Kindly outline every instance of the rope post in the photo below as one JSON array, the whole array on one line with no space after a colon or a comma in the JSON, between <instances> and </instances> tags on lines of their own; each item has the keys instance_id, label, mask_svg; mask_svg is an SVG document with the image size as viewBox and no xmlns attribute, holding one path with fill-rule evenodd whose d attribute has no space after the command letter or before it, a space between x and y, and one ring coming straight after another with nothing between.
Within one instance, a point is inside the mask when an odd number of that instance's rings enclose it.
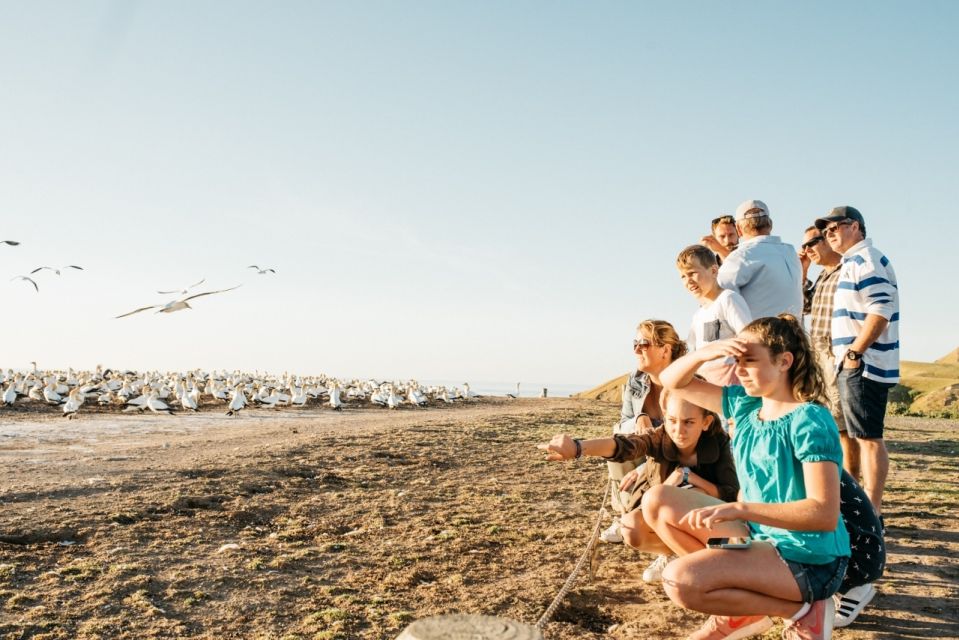
<instances>
[{"instance_id":1,"label":"rope post","mask_svg":"<svg viewBox=\"0 0 959 640\"><path fill-rule=\"evenodd\" d=\"M508 619L485 615L463 614L455 614L430 617L411 623L396 640L544 640L541 631L534 627Z\"/></svg>"}]
</instances>

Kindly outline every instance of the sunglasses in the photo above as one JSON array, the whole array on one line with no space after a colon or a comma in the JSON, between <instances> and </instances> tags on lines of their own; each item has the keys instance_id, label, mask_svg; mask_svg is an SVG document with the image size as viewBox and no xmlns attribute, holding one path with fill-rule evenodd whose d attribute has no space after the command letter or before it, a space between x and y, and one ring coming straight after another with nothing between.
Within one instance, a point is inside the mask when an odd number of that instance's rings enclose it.
<instances>
[{"instance_id":1,"label":"sunglasses","mask_svg":"<svg viewBox=\"0 0 959 640\"><path fill-rule=\"evenodd\" d=\"M711 224L714 227L720 224L735 224L735 221L733 217L729 215L724 215L716 218L712 219Z\"/></svg>"},{"instance_id":2,"label":"sunglasses","mask_svg":"<svg viewBox=\"0 0 959 640\"><path fill-rule=\"evenodd\" d=\"M641 340L633 340L633 351L644 350L657 345L648 340L645 339Z\"/></svg>"},{"instance_id":3,"label":"sunglasses","mask_svg":"<svg viewBox=\"0 0 959 640\"><path fill-rule=\"evenodd\" d=\"M839 227L849 225L854 221L846 219L829 225L824 228L823 231L825 235L831 235L838 232Z\"/></svg>"},{"instance_id":4,"label":"sunglasses","mask_svg":"<svg viewBox=\"0 0 959 640\"><path fill-rule=\"evenodd\" d=\"M815 246L824 240L824 237L820 235L815 237L804 243L800 245L804 251L809 249Z\"/></svg>"}]
</instances>

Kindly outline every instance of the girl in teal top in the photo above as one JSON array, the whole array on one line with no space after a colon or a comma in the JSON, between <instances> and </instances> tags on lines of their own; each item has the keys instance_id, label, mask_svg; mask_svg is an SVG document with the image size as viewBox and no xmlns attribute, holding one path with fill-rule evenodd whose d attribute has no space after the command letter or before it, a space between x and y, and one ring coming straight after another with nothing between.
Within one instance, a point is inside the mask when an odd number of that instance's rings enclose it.
<instances>
[{"instance_id":1,"label":"girl in teal top","mask_svg":"<svg viewBox=\"0 0 959 640\"><path fill-rule=\"evenodd\" d=\"M817 640L830 638L834 616L832 597L844 576L850 550L847 533L840 517L840 477L842 457L837 428L828 410L820 404L825 386L805 332L794 317L786 314L754 320L735 338L714 342L677 360L659 375L665 388L674 390L687 400L712 411L722 412L734 426L733 449L741 489L738 500L727 504L707 496L663 488L648 498L647 521L662 540L682 556L668 565L662 576L668 597L684 607L712 614L704 627L688 637L692 640L730 640L758 635L773 625L769 615L787 620L782 636L788 640ZM720 387L693 377L700 364L723 357L733 357L742 386ZM708 538L749 536L751 543L746 549L706 549Z\"/></svg>"}]
</instances>

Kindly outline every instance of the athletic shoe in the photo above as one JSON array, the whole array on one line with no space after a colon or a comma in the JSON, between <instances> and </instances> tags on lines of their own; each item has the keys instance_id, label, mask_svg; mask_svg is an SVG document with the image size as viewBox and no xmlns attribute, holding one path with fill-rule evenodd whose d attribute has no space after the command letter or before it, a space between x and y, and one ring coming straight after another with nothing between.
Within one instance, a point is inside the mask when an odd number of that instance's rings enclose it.
<instances>
[{"instance_id":1,"label":"athletic shoe","mask_svg":"<svg viewBox=\"0 0 959 640\"><path fill-rule=\"evenodd\" d=\"M623 543L624 539L622 535L620 521L615 518L611 526L600 534L599 539L603 542L613 544Z\"/></svg>"},{"instance_id":2,"label":"athletic shoe","mask_svg":"<svg viewBox=\"0 0 959 640\"><path fill-rule=\"evenodd\" d=\"M845 594L836 593L834 597L835 608L834 628L841 628L850 625L875 596L876 590L873 582L849 589Z\"/></svg>"},{"instance_id":3,"label":"athletic shoe","mask_svg":"<svg viewBox=\"0 0 959 640\"><path fill-rule=\"evenodd\" d=\"M832 633L835 613L834 600L830 598L814 602L807 613L797 621L786 621L786 625L782 633L782 640L830 640Z\"/></svg>"},{"instance_id":4,"label":"athletic shoe","mask_svg":"<svg viewBox=\"0 0 959 640\"><path fill-rule=\"evenodd\" d=\"M644 571L641 578L648 583L654 583L662 581L663 570L671 559L665 555L659 555Z\"/></svg>"},{"instance_id":5,"label":"athletic shoe","mask_svg":"<svg viewBox=\"0 0 959 640\"><path fill-rule=\"evenodd\" d=\"M700 629L688 636L687 640L739 640L751 637L762 633L773 626L773 621L768 616L741 616L737 617L719 616L710 616L710 617Z\"/></svg>"}]
</instances>

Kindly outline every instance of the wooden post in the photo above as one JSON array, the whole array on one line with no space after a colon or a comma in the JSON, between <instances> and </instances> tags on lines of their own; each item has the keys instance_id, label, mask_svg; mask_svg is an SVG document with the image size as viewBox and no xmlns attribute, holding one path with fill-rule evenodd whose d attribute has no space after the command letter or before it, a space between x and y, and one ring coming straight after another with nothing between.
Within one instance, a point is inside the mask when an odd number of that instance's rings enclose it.
<instances>
[{"instance_id":1,"label":"wooden post","mask_svg":"<svg viewBox=\"0 0 959 640\"><path fill-rule=\"evenodd\" d=\"M548 394L548 389L544 387L542 390L541 398L547 398Z\"/></svg>"},{"instance_id":2,"label":"wooden post","mask_svg":"<svg viewBox=\"0 0 959 640\"><path fill-rule=\"evenodd\" d=\"M467 614L453 614L427 618L414 622L405 629L396 640L543 640L542 633L534 627L508 619L491 616Z\"/></svg>"}]
</instances>

